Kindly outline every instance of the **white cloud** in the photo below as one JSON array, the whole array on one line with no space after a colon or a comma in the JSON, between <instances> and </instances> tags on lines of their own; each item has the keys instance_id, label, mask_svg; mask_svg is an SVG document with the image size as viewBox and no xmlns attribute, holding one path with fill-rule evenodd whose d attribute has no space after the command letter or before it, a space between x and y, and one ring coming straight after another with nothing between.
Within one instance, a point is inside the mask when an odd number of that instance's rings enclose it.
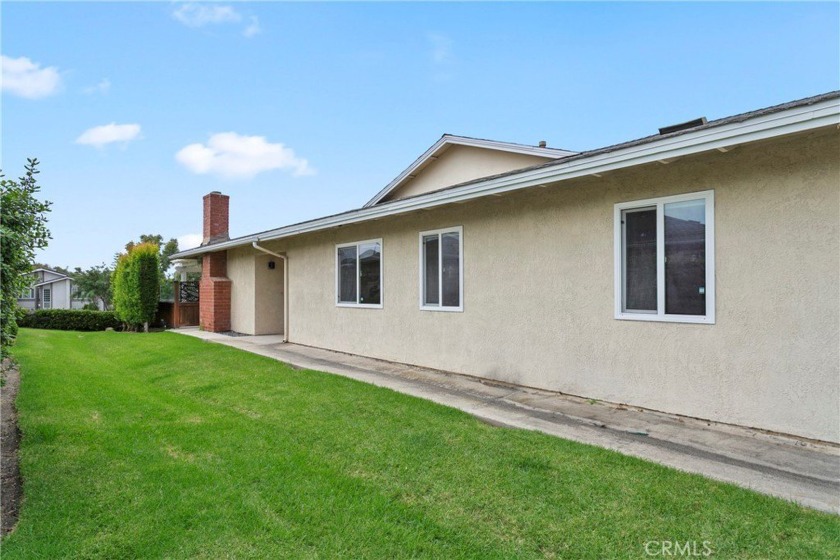
<instances>
[{"instance_id":1,"label":"white cloud","mask_svg":"<svg viewBox=\"0 0 840 560\"><path fill-rule=\"evenodd\" d=\"M203 240L202 234L196 233L189 233L177 237L179 251L181 251L197 247L200 245Z\"/></svg>"},{"instance_id":2,"label":"white cloud","mask_svg":"<svg viewBox=\"0 0 840 560\"><path fill-rule=\"evenodd\" d=\"M451 39L445 36L437 34L429 34L427 37L431 47L430 55L433 63L438 64L445 64L453 61L453 56L452 49L453 43Z\"/></svg>"},{"instance_id":3,"label":"white cloud","mask_svg":"<svg viewBox=\"0 0 840 560\"><path fill-rule=\"evenodd\" d=\"M172 16L177 20L189 27L201 27L208 25L227 23L237 23L242 20L242 16L231 6L212 4L184 3L172 12Z\"/></svg>"},{"instance_id":4,"label":"white cloud","mask_svg":"<svg viewBox=\"0 0 840 560\"><path fill-rule=\"evenodd\" d=\"M243 35L248 38L250 38L262 32L257 16L250 16L250 22L248 26L243 30Z\"/></svg>"},{"instance_id":5,"label":"white cloud","mask_svg":"<svg viewBox=\"0 0 840 560\"><path fill-rule=\"evenodd\" d=\"M104 78L96 84L92 86L87 87L82 90L84 93L89 95L98 93L104 95L108 94L110 90L111 84L110 79Z\"/></svg>"},{"instance_id":6,"label":"white cloud","mask_svg":"<svg viewBox=\"0 0 840 560\"><path fill-rule=\"evenodd\" d=\"M455 67L457 62L453 50L453 41L448 37L438 34L431 33L427 35L427 39L429 46L429 56L431 64L431 76L434 81L443 82L450 80L453 76Z\"/></svg>"},{"instance_id":7,"label":"white cloud","mask_svg":"<svg viewBox=\"0 0 840 560\"><path fill-rule=\"evenodd\" d=\"M246 136L231 132L213 134L206 144L195 143L186 146L176 153L175 159L195 174L213 174L232 179L249 179L260 173L272 170L288 170L295 176L311 175L316 172L305 159L297 157L294 151L280 143L269 143L263 136Z\"/></svg>"},{"instance_id":8,"label":"white cloud","mask_svg":"<svg viewBox=\"0 0 840 560\"><path fill-rule=\"evenodd\" d=\"M61 87L61 76L55 67L41 68L40 64L34 63L27 57L11 58L0 54L0 64L2 68L2 89L18 96L30 99L43 98L57 93Z\"/></svg>"},{"instance_id":9,"label":"white cloud","mask_svg":"<svg viewBox=\"0 0 840 560\"><path fill-rule=\"evenodd\" d=\"M243 23L242 35L247 38L253 37L262 32L259 20L255 15L245 16L232 6L217 4L188 2L180 4L172 13L172 17L188 27L197 28L210 25L229 24L238 24Z\"/></svg>"},{"instance_id":10,"label":"white cloud","mask_svg":"<svg viewBox=\"0 0 840 560\"><path fill-rule=\"evenodd\" d=\"M85 145L90 145L99 148L111 143L127 143L139 137L141 130L140 124L122 124L110 123L110 124L94 127L85 131L76 139L75 143Z\"/></svg>"}]
</instances>

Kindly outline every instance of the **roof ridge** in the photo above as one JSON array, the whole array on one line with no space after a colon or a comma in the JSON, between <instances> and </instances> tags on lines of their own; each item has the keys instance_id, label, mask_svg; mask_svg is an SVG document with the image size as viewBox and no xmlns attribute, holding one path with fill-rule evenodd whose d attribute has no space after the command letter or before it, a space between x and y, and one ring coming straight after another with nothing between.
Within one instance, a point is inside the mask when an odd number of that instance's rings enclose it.
<instances>
[{"instance_id":1,"label":"roof ridge","mask_svg":"<svg viewBox=\"0 0 840 560\"><path fill-rule=\"evenodd\" d=\"M426 198L436 199L438 204L449 203L440 197L446 193L517 175L541 173L541 177L529 179L544 181L551 167L565 168L569 162L591 158L617 151L671 139L684 135L693 135L708 129L729 125L739 126L745 121L840 98L840 90L822 94L714 120L700 126L663 135L657 134L552 160L545 163L445 187L441 189L383 203L372 207L366 206L307 220L238 237L222 242L180 252L172 258L186 258L206 252L228 248L240 243L266 236L271 240L308 231L293 231L305 225L323 222L319 229L336 226L325 222L341 217L397 206L397 211L389 211L386 215L418 209L414 201ZM840 110L835 103L822 108L819 117L809 110L799 111L798 122L830 122L836 126L836 118ZM770 133L782 126L787 130L789 124L779 124L771 119L764 119L762 127ZM475 198L489 194L486 189L480 192L468 192L466 196ZM771 136L783 135L791 132L779 132ZM376 219L368 216L359 220ZM724 134L734 134L725 130ZM825 112L830 109L830 114Z\"/></svg>"},{"instance_id":2,"label":"roof ridge","mask_svg":"<svg viewBox=\"0 0 840 560\"><path fill-rule=\"evenodd\" d=\"M445 133L442 138L448 137L469 140L514 146L519 146L525 148L532 148L544 150L553 150L567 152L574 152L576 151L563 148L552 147L548 146L542 147L538 145L527 144L519 142L514 142L475 137L448 133Z\"/></svg>"}]
</instances>

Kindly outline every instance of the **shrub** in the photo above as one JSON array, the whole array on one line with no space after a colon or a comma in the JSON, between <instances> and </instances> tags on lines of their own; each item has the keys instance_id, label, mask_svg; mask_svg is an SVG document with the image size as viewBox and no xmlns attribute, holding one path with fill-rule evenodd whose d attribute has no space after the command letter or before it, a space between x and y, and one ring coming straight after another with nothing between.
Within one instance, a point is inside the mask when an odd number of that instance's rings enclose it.
<instances>
[{"instance_id":1,"label":"shrub","mask_svg":"<svg viewBox=\"0 0 840 560\"><path fill-rule=\"evenodd\" d=\"M45 310L41 309L25 315L19 322L19 327L61 330L90 331L101 331L109 328L120 329L121 323L114 312L108 311L53 309Z\"/></svg>"},{"instance_id":2,"label":"shrub","mask_svg":"<svg viewBox=\"0 0 840 560\"><path fill-rule=\"evenodd\" d=\"M160 260L158 246L152 243L142 243L130 247L128 253L120 255L112 277L113 303L117 316L131 328L135 330L138 325L143 325L144 330L148 330L148 324L153 318L157 309L160 291L159 264Z\"/></svg>"},{"instance_id":3,"label":"shrub","mask_svg":"<svg viewBox=\"0 0 840 560\"><path fill-rule=\"evenodd\" d=\"M10 341L14 341L16 339L21 321L27 314L27 310L15 304L12 315L10 318L6 320L4 327L4 334L8 337Z\"/></svg>"},{"instance_id":4,"label":"shrub","mask_svg":"<svg viewBox=\"0 0 840 560\"><path fill-rule=\"evenodd\" d=\"M84 304L82 308L84 310L90 310L96 311L100 310L96 303L92 302L91 302Z\"/></svg>"},{"instance_id":5,"label":"shrub","mask_svg":"<svg viewBox=\"0 0 840 560\"><path fill-rule=\"evenodd\" d=\"M31 265L37 250L45 248L50 237L49 232L46 227L46 213L50 211L50 203L40 201L36 196L40 189L36 179L38 159L29 159L25 167L25 175L17 181L7 180L0 171L0 256L0 346L0 357L6 357L17 333L16 316L17 299L22 289L27 288L32 279L28 274L32 269Z\"/></svg>"}]
</instances>

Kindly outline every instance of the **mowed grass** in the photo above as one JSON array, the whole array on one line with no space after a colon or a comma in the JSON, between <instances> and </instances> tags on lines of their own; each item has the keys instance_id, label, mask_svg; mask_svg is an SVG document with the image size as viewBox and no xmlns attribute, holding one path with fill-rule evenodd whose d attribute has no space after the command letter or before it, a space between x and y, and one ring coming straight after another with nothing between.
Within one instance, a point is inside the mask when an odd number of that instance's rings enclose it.
<instances>
[{"instance_id":1,"label":"mowed grass","mask_svg":"<svg viewBox=\"0 0 840 560\"><path fill-rule=\"evenodd\" d=\"M18 404L23 437L21 454L25 499L18 529L2 542L2 559L110 558L644 558L648 541L693 541L698 554L705 540L718 558L823 558L840 556L840 522L837 517L608 451L529 432L491 427L459 411L339 377L312 371L298 371L269 359L175 334L86 333L22 330L15 352L23 372Z\"/></svg>"}]
</instances>

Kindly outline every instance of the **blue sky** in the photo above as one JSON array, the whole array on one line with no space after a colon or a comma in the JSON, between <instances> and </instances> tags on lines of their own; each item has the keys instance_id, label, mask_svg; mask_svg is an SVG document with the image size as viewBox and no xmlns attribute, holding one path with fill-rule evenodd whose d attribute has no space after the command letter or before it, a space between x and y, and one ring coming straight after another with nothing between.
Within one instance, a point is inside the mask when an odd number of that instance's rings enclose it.
<instances>
[{"instance_id":1,"label":"blue sky","mask_svg":"<svg viewBox=\"0 0 840 560\"><path fill-rule=\"evenodd\" d=\"M43 196L55 203L49 220L54 240L38 259L53 265L86 267L111 260L126 242L146 232L189 240L201 231L201 196L214 189L231 195L231 234L237 236L359 207L445 133L532 144L546 139L549 146L577 150L591 149L655 133L658 127L699 117L718 118L840 88L840 14L837 3L217 3L2 3L2 169L7 176L19 177L26 157L40 158Z\"/></svg>"}]
</instances>

